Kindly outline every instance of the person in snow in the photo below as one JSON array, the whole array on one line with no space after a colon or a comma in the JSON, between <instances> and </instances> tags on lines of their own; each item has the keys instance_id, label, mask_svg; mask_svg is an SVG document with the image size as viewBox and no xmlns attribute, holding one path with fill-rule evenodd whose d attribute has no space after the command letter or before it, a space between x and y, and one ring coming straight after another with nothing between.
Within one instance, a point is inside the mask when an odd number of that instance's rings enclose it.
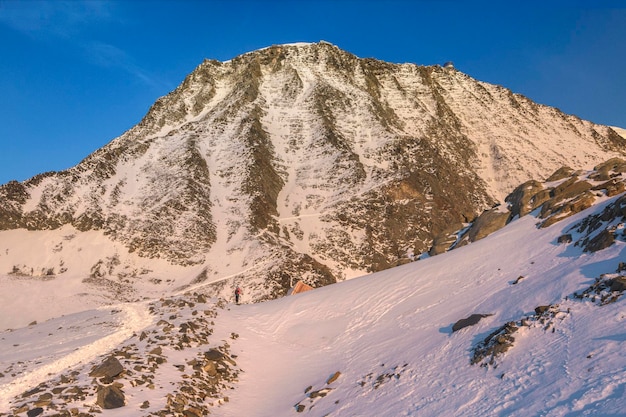
<instances>
[{"instance_id":1,"label":"person in snow","mask_svg":"<svg viewBox=\"0 0 626 417\"><path fill-rule=\"evenodd\" d=\"M236 304L239 304L240 297L242 294L242 290L238 286L235 290L235 298Z\"/></svg>"}]
</instances>

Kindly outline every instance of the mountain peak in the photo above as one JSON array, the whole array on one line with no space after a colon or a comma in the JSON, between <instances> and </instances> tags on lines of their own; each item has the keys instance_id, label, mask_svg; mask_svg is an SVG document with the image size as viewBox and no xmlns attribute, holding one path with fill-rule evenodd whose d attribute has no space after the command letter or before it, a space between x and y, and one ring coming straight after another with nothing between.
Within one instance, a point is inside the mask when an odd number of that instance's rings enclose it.
<instances>
[{"instance_id":1,"label":"mountain peak","mask_svg":"<svg viewBox=\"0 0 626 417\"><path fill-rule=\"evenodd\" d=\"M534 102L503 87L480 82L460 72L437 66L426 67L359 58L326 42L275 45L235 57L227 62L205 60L173 92L157 100L140 123L68 171L39 176L20 184L11 184L0 187L0 229L41 231L72 227L76 233L99 232L112 252L89 260L89 268L81 273L118 277L126 270L142 270L149 260L159 259L177 267L187 286L214 283L212 291L228 291L229 283L245 280L257 300L284 295L296 279L314 287L402 264L432 247L436 237L458 229L504 199L517 185L532 178L543 179L562 165L591 167L611 157L625 155L626 140L607 127L588 122ZM38 269L25 259L19 270Z\"/></svg>"}]
</instances>

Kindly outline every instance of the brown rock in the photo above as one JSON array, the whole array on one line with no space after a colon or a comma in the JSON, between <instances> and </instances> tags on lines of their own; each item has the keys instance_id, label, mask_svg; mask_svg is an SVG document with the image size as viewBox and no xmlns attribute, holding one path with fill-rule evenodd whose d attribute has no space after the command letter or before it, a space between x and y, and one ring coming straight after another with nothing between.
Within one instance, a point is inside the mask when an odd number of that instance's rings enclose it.
<instances>
[{"instance_id":1,"label":"brown rock","mask_svg":"<svg viewBox=\"0 0 626 417\"><path fill-rule=\"evenodd\" d=\"M523 217L538 207L549 199L549 194L540 182L532 180L526 182L515 188L513 192L506 197L505 201L510 204L511 218L516 216Z\"/></svg>"},{"instance_id":2,"label":"brown rock","mask_svg":"<svg viewBox=\"0 0 626 417\"><path fill-rule=\"evenodd\" d=\"M34 417L38 416L42 414L44 410L40 407L36 407L38 408L31 409L27 411L27 416L30 417Z\"/></svg>"},{"instance_id":3,"label":"brown rock","mask_svg":"<svg viewBox=\"0 0 626 417\"><path fill-rule=\"evenodd\" d=\"M89 375L89 376L94 377L104 377L113 378L119 375L124 369L122 365L117 358L113 356L109 356L102 364L93 368Z\"/></svg>"},{"instance_id":4,"label":"brown rock","mask_svg":"<svg viewBox=\"0 0 626 417\"><path fill-rule=\"evenodd\" d=\"M123 407L125 404L125 396L119 387L115 385L109 385L107 386L99 386L98 388L96 404L104 409L113 409Z\"/></svg>"},{"instance_id":5,"label":"brown rock","mask_svg":"<svg viewBox=\"0 0 626 417\"><path fill-rule=\"evenodd\" d=\"M568 177L571 176L574 171L573 169L567 166L563 166L556 171L549 177L546 179L546 183L547 182L557 181Z\"/></svg>"},{"instance_id":6,"label":"brown rock","mask_svg":"<svg viewBox=\"0 0 626 417\"><path fill-rule=\"evenodd\" d=\"M337 371L332 375L330 376L326 382L326 384L330 384L338 379L341 374L341 372Z\"/></svg>"},{"instance_id":7,"label":"brown rock","mask_svg":"<svg viewBox=\"0 0 626 417\"><path fill-rule=\"evenodd\" d=\"M506 225L510 217L510 212L502 212L497 209L484 211L473 223L468 232L469 241L473 242L479 240L500 229Z\"/></svg>"}]
</instances>

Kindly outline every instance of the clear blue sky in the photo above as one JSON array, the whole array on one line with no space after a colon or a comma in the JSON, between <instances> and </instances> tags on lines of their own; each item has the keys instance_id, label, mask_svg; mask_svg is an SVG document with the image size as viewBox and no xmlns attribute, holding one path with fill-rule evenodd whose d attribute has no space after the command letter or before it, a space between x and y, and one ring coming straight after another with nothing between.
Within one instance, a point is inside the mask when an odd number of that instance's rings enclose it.
<instances>
[{"instance_id":1,"label":"clear blue sky","mask_svg":"<svg viewBox=\"0 0 626 417\"><path fill-rule=\"evenodd\" d=\"M533 100L598 123L626 127L626 0L552 1L357 0L191 1L36 1L0 0L0 183L30 178L38 173L69 168L140 121L154 101L174 89L204 58L226 60L246 52L275 44L325 40L360 57L371 57L391 62L430 65L453 61L458 69L479 80L502 85Z\"/></svg>"}]
</instances>

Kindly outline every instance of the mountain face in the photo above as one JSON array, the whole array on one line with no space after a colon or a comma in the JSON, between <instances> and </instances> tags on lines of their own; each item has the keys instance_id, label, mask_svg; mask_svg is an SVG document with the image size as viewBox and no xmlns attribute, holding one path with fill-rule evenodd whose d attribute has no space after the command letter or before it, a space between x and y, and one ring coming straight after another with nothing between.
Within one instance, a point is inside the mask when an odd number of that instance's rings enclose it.
<instances>
[{"instance_id":1,"label":"mountain face","mask_svg":"<svg viewBox=\"0 0 626 417\"><path fill-rule=\"evenodd\" d=\"M42 174L22 183L10 182L0 188L0 234L24 228L23 239L30 239L45 231L63 230L65 238L93 232L103 238L104 253L72 268L68 260L78 253L47 246L48 256L35 266L13 259L9 246L0 266L13 265L13 272L33 276L42 271L132 285L138 276L150 278L149 262L164 261L177 268L176 288L208 284L212 294L229 293L234 283L244 283L250 300L260 300L283 295L299 279L315 287L404 263L503 200L518 184L531 179L544 179L562 165L590 167L616 156L626 156L626 140L609 127L598 125L535 103L500 86L480 82L452 68L387 63L373 59L361 59L328 43L274 46L242 55L228 62L206 60L193 71L176 90L158 100L136 126L67 171Z\"/></svg>"}]
</instances>

